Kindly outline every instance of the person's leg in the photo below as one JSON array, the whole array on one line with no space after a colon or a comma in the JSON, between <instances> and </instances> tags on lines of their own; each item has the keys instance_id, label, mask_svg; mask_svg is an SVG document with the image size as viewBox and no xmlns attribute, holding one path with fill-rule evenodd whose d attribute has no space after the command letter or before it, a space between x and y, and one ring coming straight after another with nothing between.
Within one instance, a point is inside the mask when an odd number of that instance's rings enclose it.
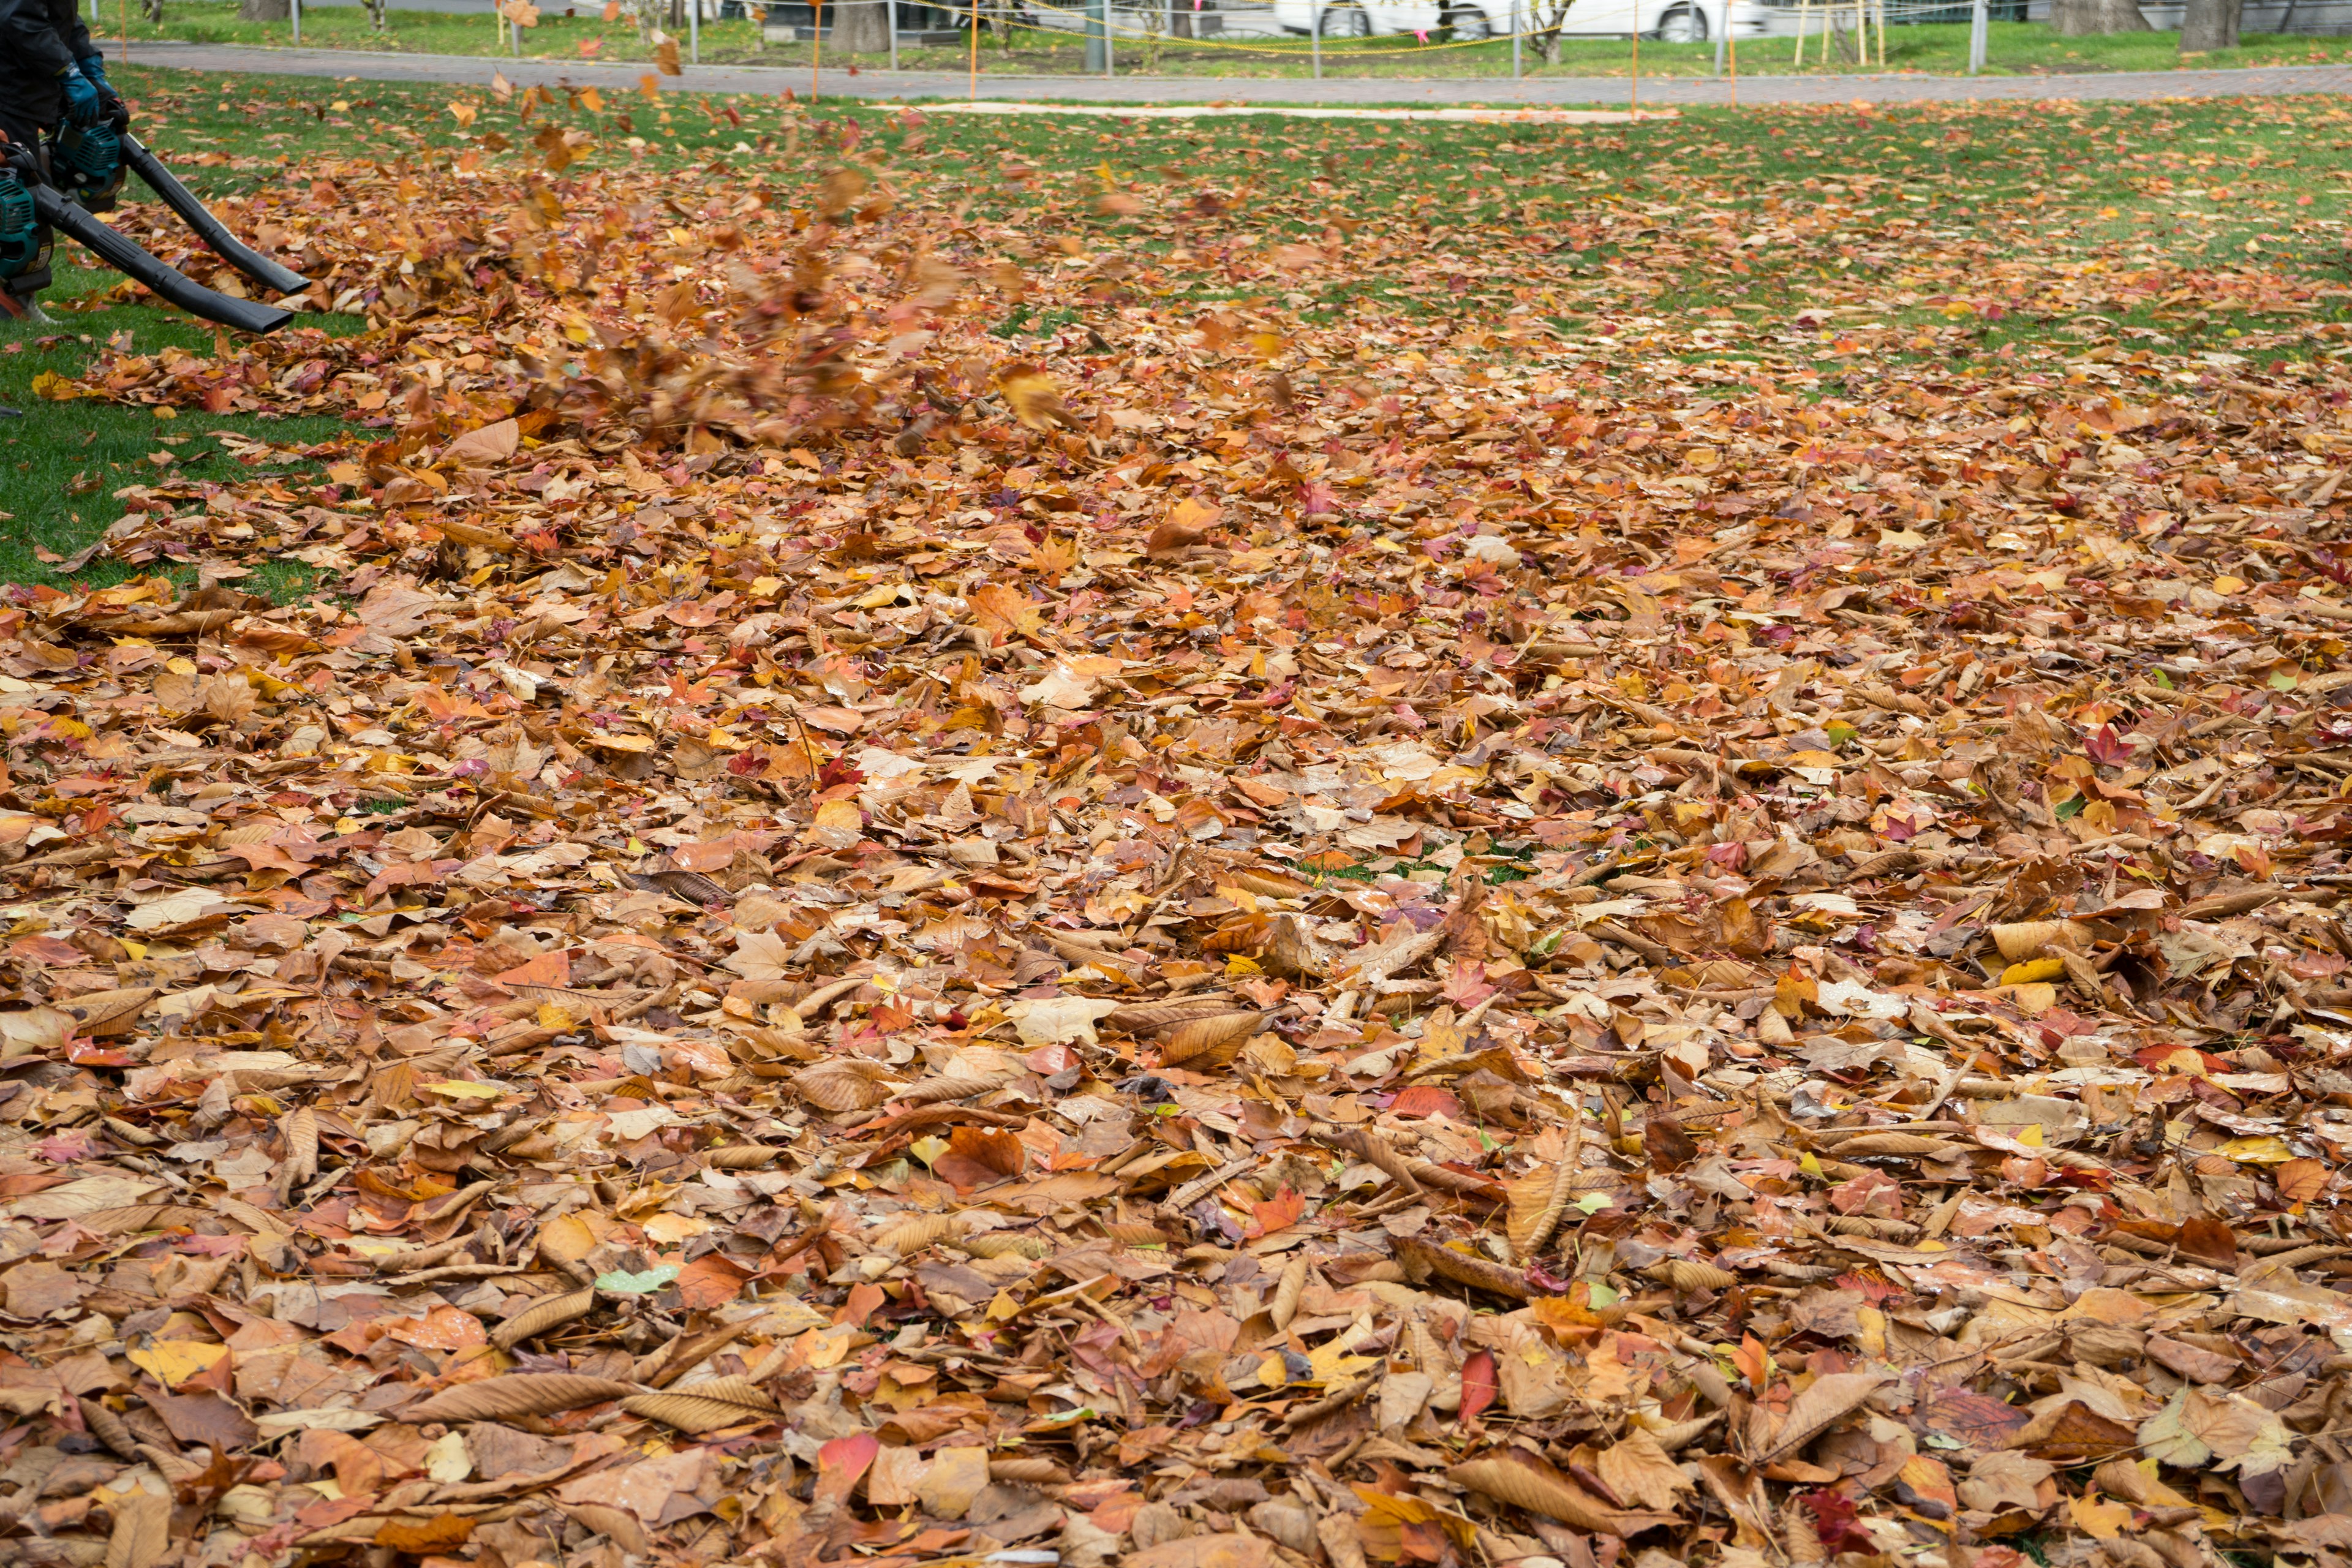
<instances>
[{"instance_id":1,"label":"person's leg","mask_svg":"<svg viewBox=\"0 0 2352 1568\"><path fill-rule=\"evenodd\" d=\"M53 241L50 231L32 218L29 201L19 195L12 199L0 188L0 309L11 317L46 322L49 320L39 309L36 296L51 282L50 258ZM0 133L5 133L11 155L28 149L38 168L46 169L42 132L47 127L23 93L8 90L15 84L0 83Z\"/></svg>"},{"instance_id":2,"label":"person's leg","mask_svg":"<svg viewBox=\"0 0 2352 1568\"><path fill-rule=\"evenodd\" d=\"M20 94L10 89L15 84L0 80L0 132L5 132L8 142L17 146L32 149L37 156L43 147L43 130L55 122L54 115L44 116Z\"/></svg>"}]
</instances>

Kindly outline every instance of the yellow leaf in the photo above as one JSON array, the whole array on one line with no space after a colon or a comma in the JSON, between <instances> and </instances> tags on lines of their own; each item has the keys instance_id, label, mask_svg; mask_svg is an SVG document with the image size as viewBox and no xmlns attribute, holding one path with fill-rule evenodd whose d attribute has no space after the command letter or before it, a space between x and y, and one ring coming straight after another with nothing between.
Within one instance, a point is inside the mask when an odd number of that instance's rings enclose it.
<instances>
[{"instance_id":1,"label":"yellow leaf","mask_svg":"<svg viewBox=\"0 0 2352 1568\"><path fill-rule=\"evenodd\" d=\"M970 591L966 598L978 622L992 632L1000 642L1012 635L1033 635L1044 626L1044 607L1030 601L1025 595L1003 584L986 583Z\"/></svg>"},{"instance_id":2,"label":"yellow leaf","mask_svg":"<svg viewBox=\"0 0 2352 1568\"><path fill-rule=\"evenodd\" d=\"M1462 1055L1468 1038L1468 1032L1460 1026L1451 1007L1442 1005L1427 1018L1417 1052L1417 1061L1427 1064Z\"/></svg>"},{"instance_id":3,"label":"yellow leaf","mask_svg":"<svg viewBox=\"0 0 2352 1568\"><path fill-rule=\"evenodd\" d=\"M861 809L856 800L835 800L825 802L819 805L808 837L829 847L846 847L856 843L863 833L864 820Z\"/></svg>"},{"instance_id":4,"label":"yellow leaf","mask_svg":"<svg viewBox=\"0 0 2352 1568\"><path fill-rule=\"evenodd\" d=\"M1440 1517L1439 1511L1424 1500L1412 1495L1382 1491L1368 1487L1357 1486L1352 1489L1366 1505L1366 1518L1373 1522L1395 1526L1406 1524L1435 1522Z\"/></svg>"},{"instance_id":5,"label":"yellow leaf","mask_svg":"<svg viewBox=\"0 0 2352 1568\"><path fill-rule=\"evenodd\" d=\"M144 1348L129 1351L127 1359L150 1373L168 1388L174 1388L211 1368L229 1353L226 1344L184 1340L156 1340Z\"/></svg>"},{"instance_id":6,"label":"yellow leaf","mask_svg":"<svg viewBox=\"0 0 2352 1568\"><path fill-rule=\"evenodd\" d=\"M583 1258L599 1245L613 1222L599 1214L590 1218L575 1211L541 1226L537 1234L537 1249L541 1256L560 1262L576 1262Z\"/></svg>"},{"instance_id":7,"label":"yellow leaf","mask_svg":"<svg viewBox=\"0 0 2352 1568\"><path fill-rule=\"evenodd\" d=\"M494 1100L509 1092L504 1086L463 1080L446 1080L421 1086L424 1089L456 1099Z\"/></svg>"},{"instance_id":8,"label":"yellow leaf","mask_svg":"<svg viewBox=\"0 0 2352 1568\"><path fill-rule=\"evenodd\" d=\"M2066 973L2063 959L2052 957L2031 960L2009 965L2000 976L1999 984L2005 985L2019 985L2030 983L2056 980Z\"/></svg>"},{"instance_id":9,"label":"yellow leaf","mask_svg":"<svg viewBox=\"0 0 2352 1568\"><path fill-rule=\"evenodd\" d=\"M2030 1016L2037 1016L2056 1005L2057 994L2055 987L2045 982L2034 982L2001 987L2001 991L2021 1012Z\"/></svg>"},{"instance_id":10,"label":"yellow leaf","mask_svg":"<svg viewBox=\"0 0 2352 1568\"><path fill-rule=\"evenodd\" d=\"M544 1003L540 1005L536 1016L540 1027L560 1030L569 1029L577 1020L563 1009L551 1003Z\"/></svg>"},{"instance_id":11,"label":"yellow leaf","mask_svg":"<svg viewBox=\"0 0 2352 1568\"><path fill-rule=\"evenodd\" d=\"M1043 371L1033 365L1017 363L1008 366L997 375L998 385L1019 422L1034 430L1073 424L1064 405L1057 387Z\"/></svg>"},{"instance_id":12,"label":"yellow leaf","mask_svg":"<svg viewBox=\"0 0 2352 1568\"><path fill-rule=\"evenodd\" d=\"M2086 1533L2099 1540L2116 1540L2131 1521L2134 1510L2128 1506L2091 1496L2069 1500L2069 1512L2074 1523Z\"/></svg>"},{"instance_id":13,"label":"yellow leaf","mask_svg":"<svg viewBox=\"0 0 2352 1568\"><path fill-rule=\"evenodd\" d=\"M2282 1164L2296 1157L2283 1140L2274 1135L2261 1135L2231 1139L2216 1147L2212 1152L2237 1163L2261 1164Z\"/></svg>"}]
</instances>

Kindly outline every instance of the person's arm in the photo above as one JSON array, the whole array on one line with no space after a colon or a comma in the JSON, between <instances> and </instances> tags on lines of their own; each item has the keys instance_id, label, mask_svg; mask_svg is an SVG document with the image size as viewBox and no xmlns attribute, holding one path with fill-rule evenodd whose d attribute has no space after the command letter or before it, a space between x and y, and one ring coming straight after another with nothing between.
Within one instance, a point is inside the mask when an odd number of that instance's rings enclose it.
<instances>
[{"instance_id":1,"label":"person's arm","mask_svg":"<svg viewBox=\"0 0 2352 1568\"><path fill-rule=\"evenodd\" d=\"M74 71L78 66L73 51L59 35L45 7L36 0L0 0L0 53L12 53L30 73L58 77Z\"/></svg>"},{"instance_id":2,"label":"person's arm","mask_svg":"<svg viewBox=\"0 0 2352 1568\"><path fill-rule=\"evenodd\" d=\"M99 45L94 42L76 0L60 0L52 12L52 19L68 49L87 75L100 87L101 92L111 95L112 89L104 82L102 73L103 58ZM100 68L93 73L93 65Z\"/></svg>"},{"instance_id":3,"label":"person's arm","mask_svg":"<svg viewBox=\"0 0 2352 1568\"><path fill-rule=\"evenodd\" d=\"M77 65L79 75L96 89L104 113L113 113L123 105L121 96L105 76L103 56L93 47L88 54L77 56Z\"/></svg>"}]
</instances>

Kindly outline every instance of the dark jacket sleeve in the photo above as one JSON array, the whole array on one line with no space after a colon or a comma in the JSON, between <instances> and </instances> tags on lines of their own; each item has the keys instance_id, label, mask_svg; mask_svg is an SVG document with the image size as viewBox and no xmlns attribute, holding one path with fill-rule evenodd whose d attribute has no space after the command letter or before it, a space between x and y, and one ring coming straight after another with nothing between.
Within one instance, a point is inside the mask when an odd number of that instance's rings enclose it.
<instances>
[{"instance_id":1,"label":"dark jacket sleeve","mask_svg":"<svg viewBox=\"0 0 2352 1568\"><path fill-rule=\"evenodd\" d=\"M18 70L29 75L54 76L74 68L75 57L57 29L48 8L39 0L0 0L0 55L5 55Z\"/></svg>"},{"instance_id":2,"label":"dark jacket sleeve","mask_svg":"<svg viewBox=\"0 0 2352 1568\"><path fill-rule=\"evenodd\" d=\"M75 60L101 54L100 47L93 41L77 0L51 0L51 15L58 32Z\"/></svg>"}]
</instances>

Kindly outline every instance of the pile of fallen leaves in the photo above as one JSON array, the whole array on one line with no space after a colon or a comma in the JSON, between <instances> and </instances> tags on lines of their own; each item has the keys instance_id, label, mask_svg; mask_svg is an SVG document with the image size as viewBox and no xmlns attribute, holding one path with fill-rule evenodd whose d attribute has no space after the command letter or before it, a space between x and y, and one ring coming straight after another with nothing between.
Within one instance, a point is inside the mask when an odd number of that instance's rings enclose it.
<instances>
[{"instance_id":1,"label":"pile of fallen leaves","mask_svg":"<svg viewBox=\"0 0 2352 1568\"><path fill-rule=\"evenodd\" d=\"M2352 384L2332 367L2121 353L1969 378L1927 359L1829 400L1509 311L1471 329L1366 295L1318 327L1278 294L1408 230L1263 246L1213 192L1087 200L1183 239L1173 252L992 225L856 162L796 189L613 170L536 185L496 217L466 169L349 170L241 213L376 327L204 355L110 356L81 392L156 403L342 412L383 435L329 470L134 487L106 552L196 569L97 589L15 588L0 625L9 1011L0 1011L1 1505L6 1561L47 1564L985 1563L1172 1568L2058 1562L2206 1568L2225 1553L2334 1563L2352 1541L2352 1253L2336 1201L2352 1141L2352 932L2344 922L2352 556L2336 553ZM322 592L282 608L236 587L265 556L315 568ZM987 331L1013 301L1072 321L1018 358ZM1176 294L1206 276L1276 292L1202 309ZM1558 235L1488 273L1540 290ZM1835 214L1789 243L1847 245Z\"/></svg>"}]
</instances>

